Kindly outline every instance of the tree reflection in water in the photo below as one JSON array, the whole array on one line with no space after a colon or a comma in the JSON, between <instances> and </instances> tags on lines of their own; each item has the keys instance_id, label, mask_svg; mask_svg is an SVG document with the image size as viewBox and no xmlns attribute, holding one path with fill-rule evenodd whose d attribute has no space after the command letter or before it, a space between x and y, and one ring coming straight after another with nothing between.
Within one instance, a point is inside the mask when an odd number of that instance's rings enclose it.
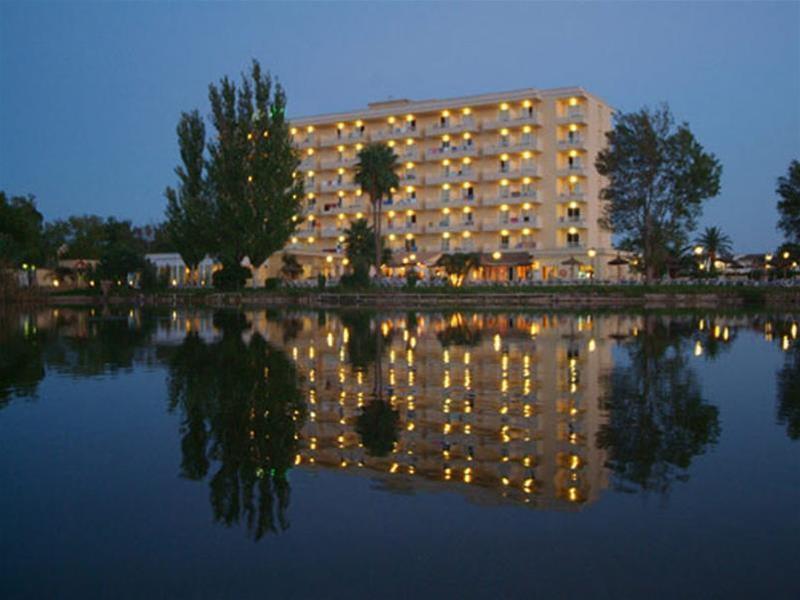
<instances>
[{"instance_id":1,"label":"tree reflection in water","mask_svg":"<svg viewBox=\"0 0 800 600\"><path fill-rule=\"evenodd\" d=\"M222 312L215 315L215 323L222 331L221 340L207 344L195 334L189 334L169 358L169 400L171 410L179 410L182 416L181 439L182 457L181 472L184 477L195 480L203 479L213 470L209 482L211 503L215 520L229 526L243 522L256 541L267 533L286 529L289 525L286 515L290 492L287 475L297 451L299 432L305 417L305 408L298 385L295 367L285 353L269 344L257 333L244 333L248 325L243 314Z\"/></svg>"},{"instance_id":2,"label":"tree reflection in water","mask_svg":"<svg viewBox=\"0 0 800 600\"><path fill-rule=\"evenodd\" d=\"M628 364L614 367L608 376L601 402L608 412L608 422L598 430L597 445L608 452L607 467L611 470L615 486L622 491L643 490L666 494L675 480L684 481L688 479L688 469L694 457L704 452L708 446L716 443L720 430L718 409L704 400L696 375L688 363L691 353L687 345L691 331L684 323L654 316L646 316L644 332L625 344L628 356Z\"/></svg>"},{"instance_id":3,"label":"tree reflection in water","mask_svg":"<svg viewBox=\"0 0 800 600\"><path fill-rule=\"evenodd\" d=\"M348 359L354 370L365 372L372 363L374 370L374 389L370 399L357 418L356 430L369 455L377 457L387 456L392 451L399 437L399 414L384 397L382 358L385 345L392 340L392 329L387 325L386 330L374 325L372 313L363 311L341 313L342 324L348 329L348 339L347 343ZM416 324L416 316L408 315Z\"/></svg>"},{"instance_id":4,"label":"tree reflection in water","mask_svg":"<svg viewBox=\"0 0 800 600\"><path fill-rule=\"evenodd\" d=\"M798 326L795 321L777 320L771 325L772 339L779 343L786 353L783 364L776 376L777 398L777 421L779 425L786 427L786 434L792 440L800 440L800 336L798 336Z\"/></svg>"},{"instance_id":5,"label":"tree reflection in water","mask_svg":"<svg viewBox=\"0 0 800 600\"><path fill-rule=\"evenodd\" d=\"M44 334L38 331L30 316L26 315L21 318L22 326L18 327L16 314L0 314L0 376L0 409L5 408L14 397L34 397L39 384L45 375L45 365L43 356Z\"/></svg>"}]
</instances>

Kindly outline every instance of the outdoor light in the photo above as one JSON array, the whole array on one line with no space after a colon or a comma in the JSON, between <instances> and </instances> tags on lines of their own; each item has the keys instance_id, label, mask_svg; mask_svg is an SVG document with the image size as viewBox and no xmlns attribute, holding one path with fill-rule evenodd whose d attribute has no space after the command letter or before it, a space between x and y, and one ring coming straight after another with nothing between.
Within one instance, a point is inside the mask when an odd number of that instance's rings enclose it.
<instances>
[{"instance_id":1,"label":"outdoor light","mask_svg":"<svg viewBox=\"0 0 800 600\"><path fill-rule=\"evenodd\" d=\"M766 254L765 257L766 262L771 262L773 258L773 255L771 254Z\"/></svg>"},{"instance_id":2,"label":"outdoor light","mask_svg":"<svg viewBox=\"0 0 800 600\"><path fill-rule=\"evenodd\" d=\"M790 253L788 251L784 251L782 255L782 258L785 260L789 258L790 257Z\"/></svg>"},{"instance_id":3,"label":"outdoor light","mask_svg":"<svg viewBox=\"0 0 800 600\"><path fill-rule=\"evenodd\" d=\"M333 261L333 256L329 255L326 258L326 262L328 263L332 263Z\"/></svg>"},{"instance_id":4,"label":"outdoor light","mask_svg":"<svg viewBox=\"0 0 800 600\"><path fill-rule=\"evenodd\" d=\"M462 114L466 115L470 115L471 113L471 109L468 107L466 107L462 109Z\"/></svg>"},{"instance_id":5,"label":"outdoor light","mask_svg":"<svg viewBox=\"0 0 800 600\"><path fill-rule=\"evenodd\" d=\"M500 110L504 111L508 110L509 106L508 103L504 102L500 104Z\"/></svg>"},{"instance_id":6,"label":"outdoor light","mask_svg":"<svg viewBox=\"0 0 800 600\"><path fill-rule=\"evenodd\" d=\"M589 258L593 258L596 256L597 252L594 248L590 248L587 253L587 254Z\"/></svg>"},{"instance_id":7,"label":"outdoor light","mask_svg":"<svg viewBox=\"0 0 800 600\"><path fill-rule=\"evenodd\" d=\"M496 251L492 253L492 258L496 260L499 260L502 256L501 252L497 251Z\"/></svg>"}]
</instances>

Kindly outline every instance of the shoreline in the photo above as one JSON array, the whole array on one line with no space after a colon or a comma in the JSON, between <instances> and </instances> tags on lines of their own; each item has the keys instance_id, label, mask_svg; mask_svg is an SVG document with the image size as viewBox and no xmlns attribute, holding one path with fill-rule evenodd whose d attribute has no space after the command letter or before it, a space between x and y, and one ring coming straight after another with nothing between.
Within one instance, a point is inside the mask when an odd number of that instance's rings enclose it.
<instances>
[{"instance_id":1,"label":"shoreline","mask_svg":"<svg viewBox=\"0 0 800 600\"><path fill-rule=\"evenodd\" d=\"M205 292L189 291L115 295L105 298L99 295L63 294L52 294L42 297L44 304L51 306L96 306L105 304L165 307L190 306L207 306L213 308L285 308L296 307L325 309L330 308L369 308L418 309L465 308L483 309L506 308L554 309L565 308L614 309L703 309L758 308L800 311L800 290L745 288L733 288L717 291L678 289L659 291L631 288L621 291L610 289L552 290L487 292L473 291L431 291L395 290L342 292L313 290L293 292L249 290L238 292Z\"/></svg>"}]
</instances>

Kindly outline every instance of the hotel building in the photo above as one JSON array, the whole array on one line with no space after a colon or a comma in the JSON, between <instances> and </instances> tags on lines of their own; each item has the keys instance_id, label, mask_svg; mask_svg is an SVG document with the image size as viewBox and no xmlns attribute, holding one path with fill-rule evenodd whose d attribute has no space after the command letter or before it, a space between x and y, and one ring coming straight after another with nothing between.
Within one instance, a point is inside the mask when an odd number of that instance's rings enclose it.
<instances>
[{"instance_id":1,"label":"hotel building","mask_svg":"<svg viewBox=\"0 0 800 600\"><path fill-rule=\"evenodd\" d=\"M306 190L304 217L286 249L309 266L307 273L341 274L344 260L344 233L354 219L372 217L368 199L353 180L359 150L368 143L386 143L398 155L400 187L384 202L382 227L396 267L414 265L424 272L442 253L481 252L481 266L473 277L492 280L570 278L594 274L603 278L612 252L610 232L600 227L602 181L593 164L611 126L612 107L580 87L543 90L529 89L456 98L413 101L405 99L371 103L363 110L292 119L292 136L303 157L300 167ZM572 256L581 264L562 265Z\"/></svg>"}]
</instances>

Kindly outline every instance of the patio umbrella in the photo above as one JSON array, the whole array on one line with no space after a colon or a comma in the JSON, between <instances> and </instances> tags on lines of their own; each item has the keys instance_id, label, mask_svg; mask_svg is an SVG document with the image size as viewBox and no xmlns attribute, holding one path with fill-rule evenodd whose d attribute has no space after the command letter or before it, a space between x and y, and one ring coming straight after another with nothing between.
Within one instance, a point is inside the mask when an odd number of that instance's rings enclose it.
<instances>
[{"instance_id":1,"label":"patio umbrella","mask_svg":"<svg viewBox=\"0 0 800 600\"><path fill-rule=\"evenodd\" d=\"M629 261L621 257L622 256L618 253L616 257L607 263L608 265L617 267L618 280L621 280L621 267L629 264Z\"/></svg>"},{"instance_id":2,"label":"patio umbrella","mask_svg":"<svg viewBox=\"0 0 800 600\"><path fill-rule=\"evenodd\" d=\"M577 266L581 266L583 263L575 258L574 256L569 256L571 257L561 262L562 265L570 267L571 279L574 279L574 268Z\"/></svg>"}]
</instances>

